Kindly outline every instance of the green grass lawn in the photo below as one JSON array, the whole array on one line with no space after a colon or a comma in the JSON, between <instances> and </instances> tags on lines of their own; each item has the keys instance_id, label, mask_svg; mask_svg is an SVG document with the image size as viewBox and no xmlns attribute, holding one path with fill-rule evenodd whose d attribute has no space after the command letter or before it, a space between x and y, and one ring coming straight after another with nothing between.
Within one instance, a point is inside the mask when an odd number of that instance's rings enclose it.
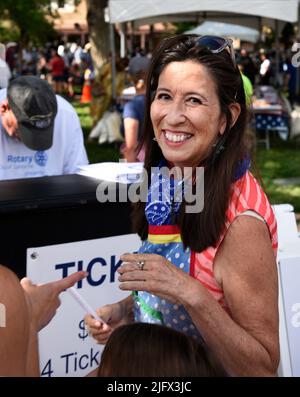
<instances>
[{"instance_id":1,"label":"green grass lawn","mask_svg":"<svg viewBox=\"0 0 300 397\"><path fill-rule=\"evenodd\" d=\"M300 143L295 141L284 142L274 137L271 141L271 149L267 150L258 146L256 160L258 170L261 175L263 182L263 186L272 204L289 203L293 205L295 209L295 212L300 212L300 183L281 186L274 183L274 179L285 178L300 178Z\"/></svg>"},{"instance_id":2,"label":"green grass lawn","mask_svg":"<svg viewBox=\"0 0 300 397\"><path fill-rule=\"evenodd\" d=\"M285 142L275 137L271 137L271 150L266 150L263 146L257 145L256 162L256 167L262 179L264 188L272 204L289 203L293 205L296 212L300 212L300 184L294 185L287 185L283 186L277 185L273 182L274 179L285 178L300 177L300 144L292 141ZM85 142L90 162L93 163L108 161L118 161L120 157L118 147L114 145L99 145L93 142L87 142L87 138L92 126L89 110L89 105L83 105L74 100L73 105L78 113L81 123L85 138Z\"/></svg>"}]
</instances>

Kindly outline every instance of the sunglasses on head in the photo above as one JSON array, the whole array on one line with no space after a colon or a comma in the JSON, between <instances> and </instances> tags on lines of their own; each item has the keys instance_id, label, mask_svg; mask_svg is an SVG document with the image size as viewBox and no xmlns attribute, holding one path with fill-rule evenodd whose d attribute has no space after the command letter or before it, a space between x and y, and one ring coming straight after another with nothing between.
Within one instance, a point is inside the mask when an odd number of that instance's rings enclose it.
<instances>
[{"instance_id":1,"label":"sunglasses on head","mask_svg":"<svg viewBox=\"0 0 300 397\"><path fill-rule=\"evenodd\" d=\"M215 54L222 52L225 49L229 49L229 52L234 66L236 66L235 55L233 47L233 42L231 39L217 36L204 35L206 36L199 37L199 39L197 39L197 45L198 45L207 49L211 52Z\"/></svg>"}]
</instances>

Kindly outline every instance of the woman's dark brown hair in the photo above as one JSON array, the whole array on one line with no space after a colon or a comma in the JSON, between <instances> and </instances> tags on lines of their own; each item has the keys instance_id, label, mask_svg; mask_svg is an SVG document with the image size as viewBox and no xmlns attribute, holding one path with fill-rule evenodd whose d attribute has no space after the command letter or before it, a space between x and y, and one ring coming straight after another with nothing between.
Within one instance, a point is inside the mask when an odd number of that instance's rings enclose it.
<instances>
[{"instance_id":1,"label":"woman's dark brown hair","mask_svg":"<svg viewBox=\"0 0 300 397\"><path fill-rule=\"evenodd\" d=\"M184 200L181 206L177 219L184 245L196 252L201 252L207 247L216 245L224 228L226 219L226 212L230 197L232 183L235 179L235 175L242 160L249 157L246 141L245 133L248 116L242 79L238 67L233 64L230 54L225 50L216 54L211 53L208 49L197 45L198 36L192 35L180 35L162 41L158 48L154 52L148 76L143 139L141 143L145 148L145 167L149 176L151 167L157 167L163 155L157 143L153 141L154 133L150 116L150 109L158 84L159 76L165 66L172 62L180 62L191 60L205 66L214 82L219 100L221 112L226 116L227 124L224 134L219 139L214 148L200 165L205 167L204 178L205 182L203 211L198 213L186 213ZM144 211L146 203L138 202L135 207L133 214L133 223L134 229L143 240L147 238L148 227ZM241 108L240 116L232 127L231 113L229 106L234 102L239 103ZM220 146L225 148L220 152Z\"/></svg>"},{"instance_id":2,"label":"woman's dark brown hair","mask_svg":"<svg viewBox=\"0 0 300 397\"><path fill-rule=\"evenodd\" d=\"M118 327L111 335L103 351L99 369L98 376L117 377L136 377L140 376L157 377L223 377L227 376L225 370L206 345L197 343L195 340L182 333L170 328L156 324L142 323L133 323Z\"/></svg>"}]
</instances>

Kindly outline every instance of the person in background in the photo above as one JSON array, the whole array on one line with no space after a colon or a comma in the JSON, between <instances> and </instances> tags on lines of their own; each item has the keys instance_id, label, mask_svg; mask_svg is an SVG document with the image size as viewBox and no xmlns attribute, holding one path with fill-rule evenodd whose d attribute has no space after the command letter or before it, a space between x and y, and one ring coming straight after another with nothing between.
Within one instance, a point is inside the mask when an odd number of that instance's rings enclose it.
<instances>
[{"instance_id":1,"label":"person in background","mask_svg":"<svg viewBox=\"0 0 300 397\"><path fill-rule=\"evenodd\" d=\"M0 319L0 376L6 377L10 376L19 377L26 377L24 376L37 377L40 375L39 363L38 340L38 332L46 326L51 320L60 304L59 298L59 294L79 281L86 277L86 273L82 271L73 274L61 280L40 285L35 285L27 278L22 279L20 283L14 272L5 267L0 265L0 299L3 318Z\"/></svg>"},{"instance_id":2,"label":"person in background","mask_svg":"<svg viewBox=\"0 0 300 397\"><path fill-rule=\"evenodd\" d=\"M238 63L238 67L240 71L242 77L244 89L245 91L246 103L248 107L251 105L251 100L253 93L253 86L250 80L243 72L243 65L239 64Z\"/></svg>"},{"instance_id":3,"label":"person in background","mask_svg":"<svg viewBox=\"0 0 300 397\"><path fill-rule=\"evenodd\" d=\"M276 376L279 360L278 284L276 258L278 244L276 220L271 206L264 192L245 164L250 157L246 137L248 114L242 77L235 61L232 40L215 36L179 35L162 41L153 54L147 84L145 120L142 142L145 147L145 167L147 175L140 190L148 189L148 198L136 203L133 215L133 230L139 234L142 244L137 253L121 255L122 264L118 269L121 291L132 291L129 296L121 301L99 308L98 313L108 324L101 324L89 316L84 317L91 334L100 343L105 343L113 330L126 323L141 322L164 324L207 344L230 376Z\"/></svg>"},{"instance_id":4,"label":"person in background","mask_svg":"<svg viewBox=\"0 0 300 397\"><path fill-rule=\"evenodd\" d=\"M0 57L0 89L7 88L7 87L12 76L8 65L4 59L3 61Z\"/></svg>"},{"instance_id":5,"label":"person in background","mask_svg":"<svg viewBox=\"0 0 300 397\"><path fill-rule=\"evenodd\" d=\"M226 372L215 356L203 342L198 343L190 337L169 327L155 324L143 323L134 323L121 326L113 331L107 342L102 353L100 366L94 372L94 376L105 377L212 377L227 377Z\"/></svg>"},{"instance_id":6,"label":"person in background","mask_svg":"<svg viewBox=\"0 0 300 397\"><path fill-rule=\"evenodd\" d=\"M144 149L138 150L139 141L141 141L144 116L146 84L146 72L142 71L138 71L132 78L135 87L136 93L133 99L125 103L123 111L123 118L124 132L125 144L121 148L121 152L127 162L144 161Z\"/></svg>"},{"instance_id":7,"label":"person in background","mask_svg":"<svg viewBox=\"0 0 300 397\"><path fill-rule=\"evenodd\" d=\"M88 161L83 139L83 135L79 119L73 107L60 96L56 96L51 87L46 81L34 76L21 76L11 81L7 90L0 90L0 180L13 179L76 173L81 165L86 165Z\"/></svg>"},{"instance_id":8,"label":"person in background","mask_svg":"<svg viewBox=\"0 0 300 397\"><path fill-rule=\"evenodd\" d=\"M292 107L294 106L298 99L297 96L297 67L294 66L292 62L292 58L291 54L288 54L286 59L285 66L285 71L283 85L283 89L286 90L288 98Z\"/></svg>"},{"instance_id":9,"label":"person in background","mask_svg":"<svg viewBox=\"0 0 300 397\"><path fill-rule=\"evenodd\" d=\"M265 53L261 53L260 56L260 58L261 62L259 71L260 77L260 84L263 85L268 85L270 84L271 72L271 62L267 57Z\"/></svg>"},{"instance_id":10,"label":"person in background","mask_svg":"<svg viewBox=\"0 0 300 397\"><path fill-rule=\"evenodd\" d=\"M65 63L62 57L58 54L57 50L53 49L51 51L51 57L49 61L47 66L51 74L54 89L55 93L60 94L60 96L63 92L64 81L65 67Z\"/></svg>"},{"instance_id":11,"label":"person in background","mask_svg":"<svg viewBox=\"0 0 300 397\"><path fill-rule=\"evenodd\" d=\"M7 87L12 76L10 68L7 62L6 61L6 50L4 44L0 43L0 89L4 88L8 88Z\"/></svg>"},{"instance_id":12,"label":"person in background","mask_svg":"<svg viewBox=\"0 0 300 397\"><path fill-rule=\"evenodd\" d=\"M8 85L10 78L11 80L12 74L11 76L11 71L6 60L6 52L5 45L1 43L0 44L0 89L2 88L6 88Z\"/></svg>"},{"instance_id":13,"label":"person in background","mask_svg":"<svg viewBox=\"0 0 300 397\"><path fill-rule=\"evenodd\" d=\"M128 71L128 72L130 76L134 76L141 71L147 71L149 68L151 62L150 58L147 57L144 50L137 47L135 55L129 60Z\"/></svg>"},{"instance_id":14,"label":"person in background","mask_svg":"<svg viewBox=\"0 0 300 397\"><path fill-rule=\"evenodd\" d=\"M77 63L72 63L69 68L68 72L67 85L67 93L70 98L73 98L75 95L74 86L76 86L80 87L82 92L83 80L85 79L83 78L81 70L80 65L76 64Z\"/></svg>"},{"instance_id":15,"label":"person in background","mask_svg":"<svg viewBox=\"0 0 300 397\"><path fill-rule=\"evenodd\" d=\"M5 59L8 65L13 76L15 77L15 69L17 61L18 48L18 44L15 42L8 42L6 45L6 50Z\"/></svg>"},{"instance_id":16,"label":"person in background","mask_svg":"<svg viewBox=\"0 0 300 397\"><path fill-rule=\"evenodd\" d=\"M249 79L252 85L256 84L255 83L255 78L257 71L256 67L248 52L245 48L242 48L241 51L240 56L240 60L239 62L243 69L243 72L245 76Z\"/></svg>"},{"instance_id":17,"label":"person in background","mask_svg":"<svg viewBox=\"0 0 300 397\"><path fill-rule=\"evenodd\" d=\"M47 80L48 78L49 71L47 67L47 61L46 52L44 49L40 49L39 56L37 64L37 75L42 79Z\"/></svg>"},{"instance_id":18,"label":"person in background","mask_svg":"<svg viewBox=\"0 0 300 397\"><path fill-rule=\"evenodd\" d=\"M87 42L84 47L83 51L81 53L80 58L81 56L81 61L85 61L86 64L92 67L93 65L93 61L91 53L92 46L90 42Z\"/></svg>"},{"instance_id":19,"label":"person in background","mask_svg":"<svg viewBox=\"0 0 300 397\"><path fill-rule=\"evenodd\" d=\"M83 82L82 93L80 102L83 103L90 103L92 100L92 87L95 77L94 69L92 63L88 63L88 60L84 58L82 61L83 78Z\"/></svg>"}]
</instances>

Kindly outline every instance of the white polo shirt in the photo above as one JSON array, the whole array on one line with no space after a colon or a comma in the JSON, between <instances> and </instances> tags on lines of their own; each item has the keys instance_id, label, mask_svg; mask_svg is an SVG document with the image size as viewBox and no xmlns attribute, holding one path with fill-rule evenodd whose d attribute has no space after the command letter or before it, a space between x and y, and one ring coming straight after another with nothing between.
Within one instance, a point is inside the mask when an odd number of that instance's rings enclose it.
<instances>
[{"instance_id":1,"label":"white polo shirt","mask_svg":"<svg viewBox=\"0 0 300 397\"><path fill-rule=\"evenodd\" d=\"M0 115L0 180L26 178L55 175L68 174L76 173L79 166L88 164L88 160L84 144L82 131L79 119L75 110L67 101L56 94L58 110L55 120L53 142L52 147L45 151L35 151L28 148L21 142L8 136L3 127ZM6 97L6 88L0 91L0 104Z\"/></svg>"}]
</instances>

